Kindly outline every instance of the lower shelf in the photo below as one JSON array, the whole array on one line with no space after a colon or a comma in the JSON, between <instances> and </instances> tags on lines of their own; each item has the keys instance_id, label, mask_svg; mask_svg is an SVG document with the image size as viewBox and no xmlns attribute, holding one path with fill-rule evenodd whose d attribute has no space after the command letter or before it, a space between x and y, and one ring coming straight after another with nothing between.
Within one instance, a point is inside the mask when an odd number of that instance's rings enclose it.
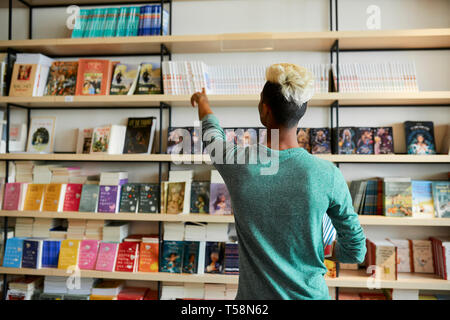
<instances>
[{"instance_id":1,"label":"lower shelf","mask_svg":"<svg viewBox=\"0 0 450 320\"><path fill-rule=\"evenodd\" d=\"M196 275L186 274L176 274L156 272L154 273L142 273L90 271L86 270L80 272L81 277L86 277L110 279L136 280L147 281L185 282L196 283L213 283L236 284L238 283L239 276L235 275L211 274ZM398 280L393 281L385 280L380 280L375 288L409 289L432 290L450 290L450 281L444 280L439 278L433 274L425 274L401 273ZM353 271L347 270L341 270L339 278L331 278L325 277L328 287L343 287L368 288L371 284L375 286L372 280L364 270ZM10 268L0 267L0 274L27 275L52 276L70 276L65 270L48 268L44 269Z\"/></svg>"}]
</instances>

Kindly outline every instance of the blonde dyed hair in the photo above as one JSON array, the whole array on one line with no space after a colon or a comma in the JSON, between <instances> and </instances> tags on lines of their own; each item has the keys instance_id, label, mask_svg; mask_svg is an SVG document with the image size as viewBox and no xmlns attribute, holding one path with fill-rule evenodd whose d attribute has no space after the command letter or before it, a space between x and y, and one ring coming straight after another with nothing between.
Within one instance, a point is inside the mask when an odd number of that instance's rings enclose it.
<instances>
[{"instance_id":1,"label":"blonde dyed hair","mask_svg":"<svg viewBox=\"0 0 450 320\"><path fill-rule=\"evenodd\" d=\"M266 73L266 80L269 82L281 85L281 91L285 99L290 102L293 102L299 106L301 106L306 102L310 100L314 94L314 79L313 74L303 67L294 64L286 63L277 63L279 64L274 64L267 68Z\"/></svg>"}]
</instances>

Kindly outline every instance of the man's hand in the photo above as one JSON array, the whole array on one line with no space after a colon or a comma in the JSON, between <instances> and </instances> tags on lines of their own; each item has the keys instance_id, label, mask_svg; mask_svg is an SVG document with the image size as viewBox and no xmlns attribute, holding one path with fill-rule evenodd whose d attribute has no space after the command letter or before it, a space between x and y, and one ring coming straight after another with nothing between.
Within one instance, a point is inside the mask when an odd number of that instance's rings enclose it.
<instances>
[{"instance_id":1,"label":"man's hand","mask_svg":"<svg viewBox=\"0 0 450 320\"><path fill-rule=\"evenodd\" d=\"M207 95L206 94L205 88L202 88L202 92L197 92L192 95L191 100L191 104L194 108L197 103L198 107L199 120L202 120L207 114L211 114L213 113L210 107Z\"/></svg>"}]
</instances>

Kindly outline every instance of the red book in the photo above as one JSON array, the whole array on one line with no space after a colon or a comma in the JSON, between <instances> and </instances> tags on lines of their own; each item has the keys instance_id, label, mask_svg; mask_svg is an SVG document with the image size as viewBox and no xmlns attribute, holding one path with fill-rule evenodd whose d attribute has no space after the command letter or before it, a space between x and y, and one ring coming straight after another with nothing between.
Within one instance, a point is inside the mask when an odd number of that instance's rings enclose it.
<instances>
[{"instance_id":1,"label":"red book","mask_svg":"<svg viewBox=\"0 0 450 320\"><path fill-rule=\"evenodd\" d=\"M19 210L20 199L21 189L21 183L6 183L5 187L3 203L3 210Z\"/></svg>"},{"instance_id":2,"label":"red book","mask_svg":"<svg viewBox=\"0 0 450 320\"><path fill-rule=\"evenodd\" d=\"M81 196L82 188L82 184L67 184L65 196L64 200L63 211L79 211L80 200Z\"/></svg>"},{"instance_id":3,"label":"red book","mask_svg":"<svg viewBox=\"0 0 450 320\"><path fill-rule=\"evenodd\" d=\"M115 271L130 272L137 272L138 263L139 259L138 260L139 248L139 242L124 242L119 244L119 246L116 263Z\"/></svg>"},{"instance_id":4,"label":"red book","mask_svg":"<svg viewBox=\"0 0 450 320\"><path fill-rule=\"evenodd\" d=\"M109 94L112 75L112 62L108 60L88 59L79 59L77 76L76 91L76 95L105 95Z\"/></svg>"},{"instance_id":5,"label":"red book","mask_svg":"<svg viewBox=\"0 0 450 320\"><path fill-rule=\"evenodd\" d=\"M383 189L383 180L379 178L378 177L377 184L377 205L376 214L379 215L384 215L384 211L383 204L384 199L383 194L384 196Z\"/></svg>"},{"instance_id":6,"label":"red book","mask_svg":"<svg viewBox=\"0 0 450 320\"><path fill-rule=\"evenodd\" d=\"M149 290L148 288L138 287L126 287L122 289L117 297L117 300L144 300L144 299L146 295Z\"/></svg>"},{"instance_id":7,"label":"red book","mask_svg":"<svg viewBox=\"0 0 450 320\"><path fill-rule=\"evenodd\" d=\"M144 298L144 300L158 300L158 291L156 290L148 290Z\"/></svg>"}]
</instances>

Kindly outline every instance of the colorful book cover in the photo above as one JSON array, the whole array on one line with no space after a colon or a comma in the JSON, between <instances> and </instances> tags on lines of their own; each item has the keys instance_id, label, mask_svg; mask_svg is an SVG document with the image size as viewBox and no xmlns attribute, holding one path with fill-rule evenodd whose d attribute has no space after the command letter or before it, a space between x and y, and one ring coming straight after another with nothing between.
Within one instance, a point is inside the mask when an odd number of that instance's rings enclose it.
<instances>
[{"instance_id":1,"label":"colorful book cover","mask_svg":"<svg viewBox=\"0 0 450 320\"><path fill-rule=\"evenodd\" d=\"M158 238L155 238L155 241L151 242L142 242L140 246L139 263L139 269L138 267L139 272L158 272L159 264L158 262L159 258L159 245Z\"/></svg>"},{"instance_id":2,"label":"colorful book cover","mask_svg":"<svg viewBox=\"0 0 450 320\"><path fill-rule=\"evenodd\" d=\"M54 61L51 65L47 81L45 95L50 96L71 96L75 95L78 67L78 62L72 61Z\"/></svg>"},{"instance_id":3,"label":"colorful book cover","mask_svg":"<svg viewBox=\"0 0 450 320\"><path fill-rule=\"evenodd\" d=\"M58 266L59 253L60 253L61 240L44 240L43 244L42 255L42 267L45 268L57 268Z\"/></svg>"},{"instance_id":4,"label":"colorful book cover","mask_svg":"<svg viewBox=\"0 0 450 320\"><path fill-rule=\"evenodd\" d=\"M139 184L136 184L128 183L121 186L120 203L119 212L136 213L137 211L138 202L139 196Z\"/></svg>"},{"instance_id":5,"label":"colorful book cover","mask_svg":"<svg viewBox=\"0 0 450 320\"><path fill-rule=\"evenodd\" d=\"M99 190L100 186L99 185L91 184L84 184L82 188L79 209L80 212L95 212L97 211L97 207L99 195Z\"/></svg>"},{"instance_id":6,"label":"colorful book cover","mask_svg":"<svg viewBox=\"0 0 450 320\"><path fill-rule=\"evenodd\" d=\"M311 152L310 135L310 129L308 128L297 128L297 139L298 145L299 147L304 149L309 152Z\"/></svg>"},{"instance_id":7,"label":"colorful book cover","mask_svg":"<svg viewBox=\"0 0 450 320\"><path fill-rule=\"evenodd\" d=\"M258 143L264 145L268 144L267 143L267 132L268 132L266 128L259 128L258 131ZM308 138L308 144L310 144L310 138ZM308 136L309 134L309 128L308 130Z\"/></svg>"},{"instance_id":8,"label":"colorful book cover","mask_svg":"<svg viewBox=\"0 0 450 320\"><path fill-rule=\"evenodd\" d=\"M395 216L399 217L406 216L412 216L412 191L411 182L384 182L384 198L385 216Z\"/></svg>"},{"instance_id":9,"label":"colorful book cover","mask_svg":"<svg viewBox=\"0 0 450 320\"><path fill-rule=\"evenodd\" d=\"M227 242L225 246L224 263L224 273L229 274L239 274L239 260L238 247L238 243Z\"/></svg>"},{"instance_id":10,"label":"colorful book cover","mask_svg":"<svg viewBox=\"0 0 450 320\"><path fill-rule=\"evenodd\" d=\"M393 130L392 127L382 127L378 128L374 128L374 154L393 154L394 152L393 134Z\"/></svg>"},{"instance_id":11,"label":"colorful book cover","mask_svg":"<svg viewBox=\"0 0 450 320\"><path fill-rule=\"evenodd\" d=\"M101 242L99 246L98 255L96 263L95 270L100 271L107 271L111 272L114 271L118 249L119 244L114 242Z\"/></svg>"},{"instance_id":12,"label":"colorful book cover","mask_svg":"<svg viewBox=\"0 0 450 320\"><path fill-rule=\"evenodd\" d=\"M43 198L42 211L57 212L59 207L59 203L61 195L62 188L62 184L59 184L52 183L45 185L45 189Z\"/></svg>"},{"instance_id":13,"label":"colorful book cover","mask_svg":"<svg viewBox=\"0 0 450 320\"><path fill-rule=\"evenodd\" d=\"M446 181L432 181L432 190L434 201L435 212L437 217L442 218L450 218L450 182Z\"/></svg>"},{"instance_id":14,"label":"colorful book cover","mask_svg":"<svg viewBox=\"0 0 450 320\"><path fill-rule=\"evenodd\" d=\"M76 91L76 95L105 95L109 94L112 74L112 62L108 60L82 59L79 59L78 65L77 78Z\"/></svg>"},{"instance_id":15,"label":"colorful book cover","mask_svg":"<svg viewBox=\"0 0 450 320\"><path fill-rule=\"evenodd\" d=\"M185 241L184 244L183 260L182 267L182 271L183 273L187 273L196 274L198 270L198 260L200 252L199 251L200 243L197 241Z\"/></svg>"},{"instance_id":16,"label":"colorful book cover","mask_svg":"<svg viewBox=\"0 0 450 320\"><path fill-rule=\"evenodd\" d=\"M256 129L252 128L228 128L230 129L225 129L225 133L227 141L227 142L231 142L241 147L248 147L248 146L257 144L257 141L258 137Z\"/></svg>"},{"instance_id":17,"label":"colorful book cover","mask_svg":"<svg viewBox=\"0 0 450 320\"><path fill-rule=\"evenodd\" d=\"M20 197L21 189L21 183L6 183L5 187L2 210L18 210L19 208Z\"/></svg>"},{"instance_id":18,"label":"colorful book cover","mask_svg":"<svg viewBox=\"0 0 450 320\"><path fill-rule=\"evenodd\" d=\"M434 217L434 209L432 191L432 181L421 181L413 180L412 183L412 216L415 217L430 218Z\"/></svg>"},{"instance_id":19,"label":"colorful book cover","mask_svg":"<svg viewBox=\"0 0 450 320\"><path fill-rule=\"evenodd\" d=\"M80 244L81 240L75 240L70 239L66 240L62 240L61 245L59 258L58 263L58 269L66 269L73 266L77 266L78 261L79 249Z\"/></svg>"},{"instance_id":20,"label":"colorful book cover","mask_svg":"<svg viewBox=\"0 0 450 320\"><path fill-rule=\"evenodd\" d=\"M338 142L338 154L355 154L356 152L356 128L352 127L340 127L339 129Z\"/></svg>"},{"instance_id":21,"label":"colorful book cover","mask_svg":"<svg viewBox=\"0 0 450 320\"><path fill-rule=\"evenodd\" d=\"M157 213L159 206L159 200L160 188L158 184L141 184L139 191L139 196L138 213Z\"/></svg>"},{"instance_id":22,"label":"colorful book cover","mask_svg":"<svg viewBox=\"0 0 450 320\"><path fill-rule=\"evenodd\" d=\"M119 193L119 188L121 187L117 185L111 186L105 186L101 185L99 191L98 212L107 213L116 213L117 209Z\"/></svg>"},{"instance_id":23,"label":"colorful book cover","mask_svg":"<svg viewBox=\"0 0 450 320\"><path fill-rule=\"evenodd\" d=\"M217 215L227 215L232 214L231 203L231 199L229 193L225 184L221 183L210 183L210 196L209 213Z\"/></svg>"},{"instance_id":24,"label":"colorful book cover","mask_svg":"<svg viewBox=\"0 0 450 320\"><path fill-rule=\"evenodd\" d=\"M139 65L135 64L128 64L118 63L115 67L111 85L110 94L113 95L129 95L134 93L134 91L138 77Z\"/></svg>"},{"instance_id":25,"label":"colorful book cover","mask_svg":"<svg viewBox=\"0 0 450 320\"><path fill-rule=\"evenodd\" d=\"M223 273L223 267L225 248L225 242L212 242L208 241L206 242L205 261L205 270L204 268L205 273Z\"/></svg>"},{"instance_id":26,"label":"colorful book cover","mask_svg":"<svg viewBox=\"0 0 450 320\"><path fill-rule=\"evenodd\" d=\"M330 132L329 128L312 128L310 129L311 149L311 153L314 154L330 154L331 152L331 139Z\"/></svg>"},{"instance_id":27,"label":"colorful book cover","mask_svg":"<svg viewBox=\"0 0 450 320\"><path fill-rule=\"evenodd\" d=\"M26 239L23 241L22 262L22 268L29 268L38 269L41 267L42 245L42 240Z\"/></svg>"},{"instance_id":28,"label":"colorful book cover","mask_svg":"<svg viewBox=\"0 0 450 320\"><path fill-rule=\"evenodd\" d=\"M436 154L436 148L434 134L434 129L433 122L427 121L428 122L406 121L404 124L406 142L407 154Z\"/></svg>"},{"instance_id":29,"label":"colorful book cover","mask_svg":"<svg viewBox=\"0 0 450 320\"><path fill-rule=\"evenodd\" d=\"M7 239L5 247L5 250L3 262L3 267L20 268L22 264L23 243L25 238L14 237L12 238Z\"/></svg>"},{"instance_id":30,"label":"colorful book cover","mask_svg":"<svg viewBox=\"0 0 450 320\"><path fill-rule=\"evenodd\" d=\"M77 154L89 154L91 150L92 139L93 133L94 128L86 128L84 129L80 129L79 131L77 143Z\"/></svg>"},{"instance_id":31,"label":"colorful book cover","mask_svg":"<svg viewBox=\"0 0 450 320\"><path fill-rule=\"evenodd\" d=\"M119 244L118 254L116 262L115 271L120 272L133 272L137 271L138 263L139 246L139 242L124 242Z\"/></svg>"},{"instance_id":32,"label":"colorful book cover","mask_svg":"<svg viewBox=\"0 0 450 320\"><path fill-rule=\"evenodd\" d=\"M160 65L161 64L157 63L146 62L141 64L140 69L138 83L136 91L136 94L162 94L161 85L161 70Z\"/></svg>"},{"instance_id":33,"label":"colorful book cover","mask_svg":"<svg viewBox=\"0 0 450 320\"><path fill-rule=\"evenodd\" d=\"M167 154L192 154L192 148L191 137L192 127L186 127L184 128L169 128L168 133Z\"/></svg>"},{"instance_id":34,"label":"colorful book cover","mask_svg":"<svg viewBox=\"0 0 450 320\"><path fill-rule=\"evenodd\" d=\"M92 137L92 141L91 148L90 152L93 153L99 152L100 153L104 153L108 152L109 145L111 133L111 126L105 126L103 127L98 127L94 129Z\"/></svg>"},{"instance_id":35,"label":"colorful book cover","mask_svg":"<svg viewBox=\"0 0 450 320\"><path fill-rule=\"evenodd\" d=\"M83 185L81 184L67 184L65 196L64 201L63 210L64 212L69 211L79 211L79 208L82 190Z\"/></svg>"},{"instance_id":36,"label":"colorful book cover","mask_svg":"<svg viewBox=\"0 0 450 320\"><path fill-rule=\"evenodd\" d=\"M177 273L181 273L183 257L184 247L184 241L163 241L163 253L161 259L161 272Z\"/></svg>"},{"instance_id":37,"label":"colorful book cover","mask_svg":"<svg viewBox=\"0 0 450 320\"><path fill-rule=\"evenodd\" d=\"M44 153L52 153L53 149L55 133L55 129L56 117L32 117L30 125L27 146L27 152Z\"/></svg>"},{"instance_id":38,"label":"colorful book cover","mask_svg":"<svg viewBox=\"0 0 450 320\"><path fill-rule=\"evenodd\" d=\"M434 267L432 249L432 242L429 240L410 240L410 244L412 251L412 265L413 269L412 272L417 273L434 273Z\"/></svg>"},{"instance_id":39,"label":"colorful book cover","mask_svg":"<svg viewBox=\"0 0 450 320\"><path fill-rule=\"evenodd\" d=\"M361 128L356 128L356 154L374 154L374 147L373 132L373 128L365 127L359 127Z\"/></svg>"},{"instance_id":40,"label":"colorful book cover","mask_svg":"<svg viewBox=\"0 0 450 320\"><path fill-rule=\"evenodd\" d=\"M148 117L144 118L128 118L128 125L127 123L125 142L123 152L125 154L147 154L151 153L151 149L153 142L153 136L155 128L154 129L156 118L154 117Z\"/></svg>"},{"instance_id":41,"label":"colorful book cover","mask_svg":"<svg viewBox=\"0 0 450 320\"><path fill-rule=\"evenodd\" d=\"M38 80L36 76L38 69L39 65L35 64L21 64L15 63L13 69L11 79L11 83L9 92L9 96L24 97L29 97L33 96L33 92Z\"/></svg>"},{"instance_id":42,"label":"colorful book cover","mask_svg":"<svg viewBox=\"0 0 450 320\"><path fill-rule=\"evenodd\" d=\"M184 208L184 202L185 194L186 182L167 182L167 191L166 214L178 214L183 212Z\"/></svg>"},{"instance_id":43,"label":"colorful book cover","mask_svg":"<svg viewBox=\"0 0 450 320\"><path fill-rule=\"evenodd\" d=\"M24 211L40 211L41 209L42 201L44 192L45 184L33 184L29 183L27 188L25 200L24 205Z\"/></svg>"},{"instance_id":44,"label":"colorful book cover","mask_svg":"<svg viewBox=\"0 0 450 320\"><path fill-rule=\"evenodd\" d=\"M191 183L191 198L190 205L191 203L190 213L209 213L210 189L210 182L205 181L201 182L195 181Z\"/></svg>"},{"instance_id":45,"label":"colorful book cover","mask_svg":"<svg viewBox=\"0 0 450 320\"><path fill-rule=\"evenodd\" d=\"M80 246L80 251L79 255L78 264L79 268L83 270L94 270L100 241L96 240L90 240L86 239L81 241Z\"/></svg>"}]
</instances>

